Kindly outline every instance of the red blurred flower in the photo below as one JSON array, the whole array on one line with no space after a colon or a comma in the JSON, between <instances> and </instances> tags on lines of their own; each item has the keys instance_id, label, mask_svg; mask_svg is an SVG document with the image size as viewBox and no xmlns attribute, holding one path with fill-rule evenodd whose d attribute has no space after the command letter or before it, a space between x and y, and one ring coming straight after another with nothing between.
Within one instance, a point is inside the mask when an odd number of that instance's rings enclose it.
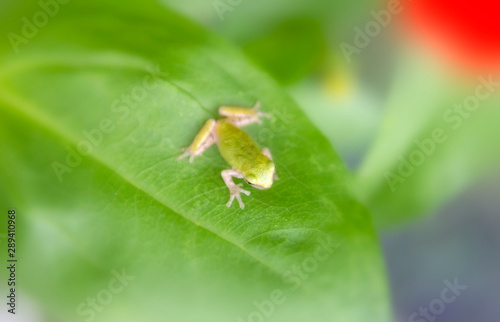
<instances>
[{"instance_id":1,"label":"red blurred flower","mask_svg":"<svg viewBox=\"0 0 500 322\"><path fill-rule=\"evenodd\" d=\"M500 0L401 0L404 7L403 18L417 37L434 50L436 50L448 60L462 68L478 72L500 72Z\"/></svg>"}]
</instances>

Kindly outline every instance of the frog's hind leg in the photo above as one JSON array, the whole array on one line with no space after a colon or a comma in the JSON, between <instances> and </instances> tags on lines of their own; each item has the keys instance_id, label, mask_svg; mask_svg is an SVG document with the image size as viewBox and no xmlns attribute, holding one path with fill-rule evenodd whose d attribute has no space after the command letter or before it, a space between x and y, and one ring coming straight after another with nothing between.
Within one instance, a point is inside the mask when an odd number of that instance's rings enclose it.
<instances>
[{"instance_id":1,"label":"frog's hind leg","mask_svg":"<svg viewBox=\"0 0 500 322\"><path fill-rule=\"evenodd\" d=\"M270 118L271 116L270 114L261 112L259 109L260 107L260 103L258 100L255 105L251 108L237 107L227 106L223 106L219 108L219 114L226 117L228 122L238 127L242 127L250 124L255 123L261 124L262 122L259 117L263 117Z\"/></svg>"},{"instance_id":2,"label":"frog's hind leg","mask_svg":"<svg viewBox=\"0 0 500 322\"><path fill-rule=\"evenodd\" d=\"M244 205L241 199L240 193L246 194L248 197L250 194L250 192L241 188L242 184L235 184L232 178L243 178L243 176L240 172L235 169L228 170L224 170L220 173L226 185L230 191L230 199L226 205L228 207L230 207L234 199L236 198L238 202L241 209L244 209Z\"/></svg>"},{"instance_id":3,"label":"frog's hind leg","mask_svg":"<svg viewBox=\"0 0 500 322\"><path fill-rule=\"evenodd\" d=\"M191 145L187 147L182 149L183 153L176 160L180 160L188 156L190 157L188 161L193 162L194 157L200 155L209 147L217 142L217 137L216 124L217 122L213 119L209 119L204 125L200 131L196 136Z\"/></svg>"}]
</instances>

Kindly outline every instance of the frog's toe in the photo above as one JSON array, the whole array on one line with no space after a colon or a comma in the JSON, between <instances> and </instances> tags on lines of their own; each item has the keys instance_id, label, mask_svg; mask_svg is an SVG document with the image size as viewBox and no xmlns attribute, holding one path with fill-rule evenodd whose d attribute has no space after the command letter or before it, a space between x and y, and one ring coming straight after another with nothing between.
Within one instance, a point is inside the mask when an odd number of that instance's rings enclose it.
<instances>
[{"instance_id":1,"label":"frog's toe","mask_svg":"<svg viewBox=\"0 0 500 322\"><path fill-rule=\"evenodd\" d=\"M229 208L232 204L233 201L235 197L236 196L232 195L231 194L230 199L226 204L227 207Z\"/></svg>"},{"instance_id":2,"label":"frog's toe","mask_svg":"<svg viewBox=\"0 0 500 322\"><path fill-rule=\"evenodd\" d=\"M244 204L242 201L241 197L241 193L242 193L248 196L250 195L250 191L245 190L241 188L242 184L241 183L236 185L235 186L230 192L230 199L226 205L228 207L230 207L231 206L234 199L235 199L235 197L238 202L241 209L244 209Z\"/></svg>"},{"instance_id":3,"label":"frog's toe","mask_svg":"<svg viewBox=\"0 0 500 322\"><path fill-rule=\"evenodd\" d=\"M197 155L197 153L193 152L190 147L185 147L187 148L183 148L180 150L184 152L179 156L177 158L178 161L183 159L189 156L189 162L192 163L194 159Z\"/></svg>"},{"instance_id":4,"label":"frog's toe","mask_svg":"<svg viewBox=\"0 0 500 322\"><path fill-rule=\"evenodd\" d=\"M180 150L184 152L179 156L177 158L178 161L183 159L189 156L193 157L192 156L190 152L189 148L183 148Z\"/></svg>"},{"instance_id":5,"label":"frog's toe","mask_svg":"<svg viewBox=\"0 0 500 322\"><path fill-rule=\"evenodd\" d=\"M240 183L236 185L237 187L237 193L240 194L238 193L243 193L248 196L249 196L251 192L241 188L241 186L244 184Z\"/></svg>"},{"instance_id":6,"label":"frog's toe","mask_svg":"<svg viewBox=\"0 0 500 322\"><path fill-rule=\"evenodd\" d=\"M244 209L245 205L244 207L244 204L241 199L241 196L238 194L236 197L236 198L238 201L240 208L240 209Z\"/></svg>"}]
</instances>

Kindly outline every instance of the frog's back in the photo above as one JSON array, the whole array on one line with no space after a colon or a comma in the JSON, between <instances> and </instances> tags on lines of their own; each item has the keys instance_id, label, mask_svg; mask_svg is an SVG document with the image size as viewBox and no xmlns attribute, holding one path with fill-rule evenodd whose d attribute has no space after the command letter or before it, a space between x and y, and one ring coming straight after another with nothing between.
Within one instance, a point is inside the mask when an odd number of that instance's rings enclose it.
<instances>
[{"instance_id":1,"label":"frog's back","mask_svg":"<svg viewBox=\"0 0 500 322\"><path fill-rule=\"evenodd\" d=\"M261 152L250 136L246 132L224 120L219 120L217 124L218 143L218 147L222 156L232 167L241 171L252 167L255 163L255 161L263 156Z\"/></svg>"}]
</instances>

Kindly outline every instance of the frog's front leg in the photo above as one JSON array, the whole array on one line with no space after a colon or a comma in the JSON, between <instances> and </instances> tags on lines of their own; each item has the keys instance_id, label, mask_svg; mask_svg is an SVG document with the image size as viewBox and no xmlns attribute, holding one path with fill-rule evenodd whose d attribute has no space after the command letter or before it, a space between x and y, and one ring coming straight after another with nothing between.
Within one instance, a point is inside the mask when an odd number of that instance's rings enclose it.
<instances>
[{"instance_id":1,"label":"frog's front leg","mask_svg":"<svg viewBox=\"0 0 500 322\"><path fill-rule=\"evenodd\" d=\"M265 117L270 118L271 116L270 114L261 112L259 111L260 105L259 101L251 108L237 107L227 106L223 106L219 108L219 114L226 117L228 122L238 127L242 127L253 123L257 123L261 124L262 122L259 117Z\"/></svg>"},{"instance_id":2,"label":"frog's front leg","mask_svg":"<svg viewBox=\"0 0 500 322\"><path fill-rule=\"evenodd\" d=\"M249 196L250 192L241 188L242 184L235 184L232 178L243 178L244 176L238 171L234 169L224 170L220 173L226 185L230 191L230 199L226 205L227 207L231 206L235 197L238 201L239 205L241 209L244 209L244 205L239 194L243 193Z\"/></svg>"},{"instance_id":3,"label":"frog's front leg","mask_svg":"<svg viewBox=\"0 0 500 322\"><path fill-rule=\"evenodd\" d=\"M209 119L204 125L200 131L196 136L191 145L187 147L182 149L184 153L180 155L177 159L178 160L182 159L188 156L190 156L189 162L193 162L194 157L200 155L209 147L217 142L217 135L216 126L217 122L213 119Z\"/></svg>"}]
</instances>

